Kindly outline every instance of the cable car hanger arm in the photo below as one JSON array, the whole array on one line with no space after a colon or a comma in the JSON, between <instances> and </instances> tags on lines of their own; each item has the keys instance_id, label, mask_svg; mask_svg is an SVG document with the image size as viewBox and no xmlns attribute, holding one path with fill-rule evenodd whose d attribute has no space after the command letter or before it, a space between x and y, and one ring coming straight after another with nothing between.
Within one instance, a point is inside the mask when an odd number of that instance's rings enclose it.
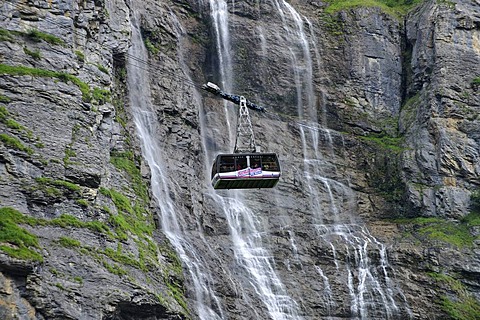
<instances>
[{"instance_id":1,"label":"cable car hanger arm","mask_svg":"<svg viewBox=\"0 0 480 320\"><path fill-rule=\"evenodd\" d=\"M248 104L244 96L238 96L225 93L216 85L210 82L206 83L202 88L227 100L239 105L239 112L237 120L237 130L235 144L234 153L249 153L257 151L254 134L248 110L250 108L259 111L264 111L264 108L258 106L252 103Z\"/></svg>"},{"instance_id":2,"label":"cable car hanger arm","mask_svg":"<svg viewBox=\"0 0 480 320\"><path fill-rule=\"evenodd\" d=\"M209 82L208 83L203 85L202 88L207 91L221 97L226 100L230 101L238 105L240 105L240 96L226 93L221 90L216 84ZM264 107L256 105L256 104L251 102L247 100L246 102L246 106L250 109L257 111L264 112L266 112L266 109Z\"/></svg>"}]
</instances>

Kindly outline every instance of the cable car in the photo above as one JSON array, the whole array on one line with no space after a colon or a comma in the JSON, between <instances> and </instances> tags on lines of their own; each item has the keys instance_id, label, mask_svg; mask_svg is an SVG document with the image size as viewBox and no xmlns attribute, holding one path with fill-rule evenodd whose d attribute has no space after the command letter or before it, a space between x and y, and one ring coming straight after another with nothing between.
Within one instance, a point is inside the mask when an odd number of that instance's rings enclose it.
<instances>
[{"instance_id":1,"label":"cable car","mask_svg":"<svg viewBox=\"0 0 480 320\"><path fill-rule=\"evenodd\" d=\"M215 84L209 82L202 87L207 91L210 92L234 103L240 105L237 123L237 130L234 153L230 154L219 154L214 161L211 176L213 189L242 189L265 188L272 188L278 183L281 173L278 157L275 153L261 153L260 148L256 145L252 126L248 110L249 108L257 111L266 112L264 108L246 100L245 97L225 93Z\"/></svg>"},{"instance_id":2,"label":"cable car","mask_svg":"<svg viewBox=\"0 0 480 320\"><path fill-rule=\"evenodd\" d=\"M212 185L214 189L241 189L264 188L272 188L278 183L281 173L278 157L275 153L235 153L233 154L219 154L214 161L212 168Z\"/></svg>"}]
</instances>

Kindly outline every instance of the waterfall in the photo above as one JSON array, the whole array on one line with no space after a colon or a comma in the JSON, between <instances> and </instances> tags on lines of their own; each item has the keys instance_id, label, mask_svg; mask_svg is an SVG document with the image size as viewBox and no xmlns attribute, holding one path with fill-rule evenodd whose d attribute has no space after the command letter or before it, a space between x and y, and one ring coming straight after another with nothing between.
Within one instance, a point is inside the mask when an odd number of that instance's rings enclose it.
<instances>
[{"instance_id":1,"label":"waterfall","mask_svg":"<svg viewBox=\"0 0 480 320\"><path fill-rule=\"evenodd\" d=\"M147 51L143 42L139 26L141 8L132 8L131 27L132 33L131 44L128 54L135 59L129 59L127 65L127 82L129 94L129 100L137 133L141 141L142 153L151 170L151 186L154 197L161 211L160 218L162 230L166 235L179 256L193 283L193 291L195 295L195 305L200 320L224 319L221 306L219 301L210 285L213 281L210 274L204 268L206 263L196 248L188 239L183 228L186 224L176 210L175 205L170 196L168 184L168 177L163 160L162 149L157 137L158 127L156 114L153 108L148 70L138 65L139 61L148 61ZM132 1L132 6L137 2Z\"/></svg>"},{"instance_id":2,"label":"waterfall","mask_svg":"<svg viewBox=\"0 0 480 320\"><path fill-rule=\"evenodd\" d=\"M324 275L323 271L320 267L316 266L316 269L320 276L323 281L324 290L322 299L323 298L326 311L327 314L330 315L332 314L332 310L336 305L336 304L333 298L333 294L328 277Z\"/></svg>"},{"instance_id":3,"label":"waterfall","mask_svg":"<svg viewBox=\"0 0 480 320\"><path fill-rule=\"evenodd\" d=\"M232 61L229 29L228 28L228 10L227 3L223 0L209 0L210 6L210 10L213 22L214 31L217 48L218 63L220 79L220 87L227 92L231 92L233 80ZM231 119L234 114L226 101L224 101L224 111L226 115L225 119L229 136L229 141L233 141L234 137L231 128Z\"/></svg>"},{"instance_id":4,"label":"waterfall","mask_svg":"<svg viewBox=\"0 0 480 320\"><path fill-rule=\"evenodd\" d=\"M232 55L230 43L230 36L228 26L228 10L227 3L223 0L210 0L210 9L213 22L214 31L216 39L219 63L220 83L221 86L225 91L230 92L232 88L233 77L232 70Z\"/></svg>"},{"instance_id":5,"label":"waterfall","mask_svg":"<svg viewBox=\"0 0 480 320\"><path fill-rule=\"evenodd\" d=\"M233 315L225 307L226 303L241 305L238 312L249 310L258 319L290 320L316 316L315 312L321 312L319 316L334 318L343 310L349 310L348 317L356 319L394 319L405 313L404 298L394 282L385 246L371 235L368 230L351 215L356 205L355 192L349 187L348 177L339 182L336 173L334 139L342 139L340 134L326 128L326 119L318 116L318 110L325 114L325 93L318 99L314 68L321 69L320 54L314 36L313 25L284 0L269 0L285 27L275 35L285 46L284 54L289 62L296 96L296 111L299 118L298 127L303 156L299 161L304 182L302 192L305 196L305 212L310 224L299 226L291 225L282 220L278 232L285 235L286 244L291 250L291 261L279 261L274 258L275 243L272 243L271 223L266 217L267 206L258 200L263 194L253 196L241 191L215 191L209 186L205 186L204 199L214 202L211 207L204 207L225 219L227 240L222 239L227 252L222 255L234 261L221 261L221 267L231 287L228 298L218 295L219 288L214 285L215 272L214 262L208 260L215 255L210 248L200 229L198 220L186 230L188 217L178 210L170 195L168 174L163 160L162 147L158 137L157 117L151 101L148 71L129 60L127 67L129 98L136 129L142 145L142 153L151 170L152 191L160 211L161 227L181 259L186 274L191 282L189 289L191 306L200 320L230 319ZM208 0L219 63L219 83L224 90L234 94L232 36L229 31L229 16L227 2L223 0ZM128 55L144 62L148 59L138 25L141 8L135 8L132 12L132 42ZM200 106L200 127L202 146L207 161L211 160L211 154L219 151L215 143L207 146L209 128L209 120ZM305 252L301 228L313 230L314 242L326 259L316 258L315 263L309 266L310 257L316 253ZM219 147L230 152L234 138L233 121L237 108L224 102L225 125L230 144ZM262 55L269 54L270 36L263 25L257 25ZM301 289L295 291L297 286L310 289L314 300L318 300L314 310L306 310ZM288 279L290 274L281 272L283 262L294 280ZM306 272L306 268L313 269L314 278ZM269 195L275 196L274 189Z\"/></svg>"},{"instance_id":6,"label":"waterfall","mask_svg":"<svg viewBox=\"0 0 480 320\"><path fill-rule=\"evenodd\" d=\"M228 223L236 262L247 278L249 283L241 283L246 287L252 287L258 298L266 306L269 316L275 320L281 320L298 319L297 304L288 294L276 271L273 256L263 243L266 232L262 230L263 226L258 217L259 212L253 212L242 200L242 195L240 191L235 191L220 193L214 192L210 195L222 207ZM230 93L233 87L233 78L231 72L233 65L232 53L230 46L227 3L223 0L210 0L210 7L217 47L220 81L224 89ZM231 142L233 137L229 121L227 127ZM230 104L227 108L238 110Z\"/></svg>"},{"instance_id":7,"label":"waterfall","mask_svg":"<svg viewBox=\"0 0 480 320\"><path fill-rule=\"evenodd\" d=\"M296 302L286 293L285 288L277 274L274 268L274 261L273 256L266 248L262 242L265 232L260 230L261 223L256 215L244 204L237 199L229 198L224 198L225 204L224 206L234 246L234 253L237 264L243 268L249 277L249 282L266 306L271 317L276 320L298 319Z\"/></svg>"},{"instance_id":8,"label":"waterfall","mask_svg":"<svg viewBox=\"0 0 480 320\"><path fill-rule=\"evenodd\" d=\"M375 318L390 319L399 318L401 311L395 300L399 296L405 300L402 294L395 286L389 275L390 270L385 246L372 236L364 226L357 222L355 217L346 213L353 212L355 208L355 192L347 185L348 179L343 182L333 180L326 175L337 172L336 166L326 156L335 157L331 131L318 125L317 108L317 100L313 80L313 66L321 68L320 56L315 39L311 22L302 16L285 0L273 0L286 32L286 50L290 56L297 95L297 107L298 117L302 120L299 129L303 153L303 171L312 217L312 224L317 231L318 239L323 242L325 247L331 247L336 278L341 272L347 280L350 302L351 318L370 319ZM337 304L332 294L331 275L327 274L319 265L315 267L320 276L319 282L323 288L323 298L327 316L333 316ZM325 114L325 96L322 92L320 111ZM340 251L346 257L344 265L336 258ZM371 261L370 255L381 257L376 262ZM404 312L409 313L408 306L404 306ZM326 120L323 116L321 124L326 125ZM305 30L305 24L310 32L308 36ZM313 63L311 51L317 60ZM319 146L320 140L325 145Z\"/></svg>"}]
</instances>

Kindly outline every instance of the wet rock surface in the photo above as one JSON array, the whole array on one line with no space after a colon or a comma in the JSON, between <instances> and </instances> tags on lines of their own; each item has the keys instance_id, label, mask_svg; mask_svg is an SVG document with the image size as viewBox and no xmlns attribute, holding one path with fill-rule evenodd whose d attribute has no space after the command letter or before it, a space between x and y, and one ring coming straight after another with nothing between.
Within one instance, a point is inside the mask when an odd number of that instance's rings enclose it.
<instances>
[{"instance_id":1,"label":"wet rock surface","mask_svg":"<svg viewBox=\"0 0 480 320\"><path fill-rule=\"evenodd\" d=\"M461 221L471 212L471 198L479 184L478 80L479 74L479 6L465 0L450 4L427 1L400 21L376 8L358 8L325 15L326 4L318 2L248 1L228 2L231 69L221 70L216 44L217 39L209 1L145 1L140 25L150 59L134 62L150 77L153 105L159 125L157 134L167 175L165 188L180 222L183 240L193 247L191 252L174 254L161 219L164 209L138 182L151 190L149 166L141 156L141 148L128 104L125 65L129 58L131 2L108 1L5 3L0 10L7 17L0 25L9 34L0 40L0 64L29 67L29 74L0 73L1 134L18 139L20 143L0 142L0 206L14 208L36 222L25 219L17 225L37 237L42 261L16 259L0 250L0 316L6 319L167 319L200 318L206 304L222 319L252 319L287 318L441 319L450 317L441 301L479 300L480 256L475 228ZM267 114L251 113L257 140L263 151L277 152L283 169L281 182L272 190L214 192L210 186L210 163L217 152L232 152L237 109L201 91L198 86L207 81L229 84L229 89L267 108ZM467 226L468 243L455 243L431 237L428 227L453 228ZM30 32L34 28L63 40L55 44ZM34 75L34 69L66 73L74 77ZM141 233L124 225L122 219L133 225L137 220L149 226ZM260 264L249 269L248 253L255 253ZM442 219L406 222L392 219L420 217ZM196 288L198 276L205 277L203 289ZM258 292L261 280L271 292ZM271 304L264 298L270 294L275 298Z\"/></svg>"}]
</instances>

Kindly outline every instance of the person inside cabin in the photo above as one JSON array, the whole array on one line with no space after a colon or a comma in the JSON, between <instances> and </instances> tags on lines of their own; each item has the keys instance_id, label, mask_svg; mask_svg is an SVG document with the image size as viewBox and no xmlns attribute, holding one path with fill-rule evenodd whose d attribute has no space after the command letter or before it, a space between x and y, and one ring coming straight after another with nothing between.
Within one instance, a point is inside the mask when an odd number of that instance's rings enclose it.
<instances>
[{"instance_id":1,"label":"person inside cabin","mask_svg":"<svg viewBox=\"0 0 480 320\"><path fill-rule=\"evenodd\" d=\"M263 168L263 170L268 171L277 171L278 169L278 167L275 158L268 156L269 157L265 157L262 162Z\"/></svg>"},{"instance_id":2,"label":"person inside cabin","mask_svg":"<svg viewBox=\"0 0 480 320\"><path fill-rule=\"evenodd\" d=\"M247 162L245 157L241 157L236 159L236 170L241 170L247 168Z\"/></svg>"},{"instance_id":3,"label":"person inside cabin","mask_svg":"<svg viewBox=\"0 0 480 320\"><path fill-rule=\"evenodd\" d=\"M255 169L260 167L260 163L259 159L251 159L251 166L254 170Z\"/></svg>"},{"instance_id":4,"label":"person inside cabin","mask_svg":"<svg viewBox=\"0 0 480 320\"><path fill-rule=\"evenodd\" d=\"M220 168L220 172L228 172L233 171L235 170L234 161L232 158L226 157L222 157L222 160Z\"/></svg>"},{"instance_id":5,"label":"person inside cabin","mask_svg":"<svg viewBox=\"0 0 480 320\"><path fill-rule=\"evenodd\" d=\"M226 172L227 170L227 166L225 162L223 161L221 161L220 166L220 172Z\"/></svg>"}]
</instances>

